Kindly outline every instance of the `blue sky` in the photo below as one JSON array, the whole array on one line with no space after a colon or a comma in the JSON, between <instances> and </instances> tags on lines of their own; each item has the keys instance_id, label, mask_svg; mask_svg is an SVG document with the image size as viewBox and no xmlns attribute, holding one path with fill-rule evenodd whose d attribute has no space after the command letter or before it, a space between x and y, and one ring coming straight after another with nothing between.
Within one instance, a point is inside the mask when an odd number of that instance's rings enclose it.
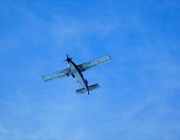
<instances>
[{"instance_id":1,"label":"blue sky","mask_svg":"<svg viewBox=\"0 0 180 140\"><path fill-rule=\"evenodd\" d=\"M129 1L103 0L94 1L72 0L32 1L28 0L24 1L1 0L0 9L0 117L0 139L5 140L40 140L44 139L51 140L137 140L141 139L146 140L176 140L180 139L180 71L180 1L176 0L159 0L155 1L149 0L145 1L141 0ZM67 64L63 62L67 53L72 57L75 63L79 64L108 54L112 57L112 62L92 70L84 73L85 78L92 84L98 83L101 88L92 92L89 97L87 94L79 95L74 91L82 87L72 77L55 81L48 83L43 83L41 79L42 75L66 68Z\"/></svg>"}]
</instances>

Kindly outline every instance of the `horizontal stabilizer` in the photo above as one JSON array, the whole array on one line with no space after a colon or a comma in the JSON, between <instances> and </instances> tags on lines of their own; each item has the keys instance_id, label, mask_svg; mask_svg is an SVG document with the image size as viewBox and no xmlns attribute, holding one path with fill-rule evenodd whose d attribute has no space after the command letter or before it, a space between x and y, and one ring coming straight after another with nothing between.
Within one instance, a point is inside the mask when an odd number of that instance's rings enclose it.
<instances>
[{"instance_id":1,"label":"horizontal stabilizer","mask_svg":"<svg viewBox=\"0 0 180 140\"><path fill-rule=\"evenodd\" d=\"M88 91L84 88L77 90L76 91L77 94L81 94L86 92Z\"/></svg>"},{"instance_id":2,"label":"horizontal stabilizer","mask_svg":"<svg viewBox=\"0 0 180 140\"><path fill-rule=\"evenodd\" d=\"M95 85L92 85L88 87L89 91L91 91L96 89L100 87L98 84L93 84Z\"/></svg>"},{"instance_id":3,"label":"horizontal stabilizer","mask_svg":"<svg viewBox=\"0 0 180 140\"><path fill-rule=\"evenodd\" d=\"M89 91L91 91L96 89L100 87L98 84L93 84L95 85L92 85L88 87ZM75 91L79 94L81 94L87 92L89 92L84 88L80 89Z\"/></svg>"}]
</instances>

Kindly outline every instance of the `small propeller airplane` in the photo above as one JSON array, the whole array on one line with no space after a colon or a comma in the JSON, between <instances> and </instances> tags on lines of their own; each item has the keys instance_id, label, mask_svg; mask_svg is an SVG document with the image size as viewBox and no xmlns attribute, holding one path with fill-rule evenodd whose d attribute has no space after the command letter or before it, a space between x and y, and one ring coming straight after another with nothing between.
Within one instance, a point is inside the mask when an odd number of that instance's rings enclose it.
<instances>
[{"instance_id":1,"label":"small propeller airplane","mask_svg":"<svg viewBox=\"0 0 180 140\"><path fill-rule=\"evenodd\" d=\"M74 78L76 78L77 82L81 84L84 87L81 89L76 90L76 93L81 94L86 92L90 95L89 91L95 90L95 89L99 88L99 85L97 84L93 84L95 85L88 86L88 82L84 77L82 73L83 72L89 70L98 66L106 63L111 61L111 60L110 56L107 55L84 63L77 65L72 61L72 58L69 58L67 54L67 57L65 61L67 61L68 65L69 68L59 71L46 75L42 76L43 81L46 82L53 81L53 80L66 77L71 76Z\"/></svg>"}]
</instances>

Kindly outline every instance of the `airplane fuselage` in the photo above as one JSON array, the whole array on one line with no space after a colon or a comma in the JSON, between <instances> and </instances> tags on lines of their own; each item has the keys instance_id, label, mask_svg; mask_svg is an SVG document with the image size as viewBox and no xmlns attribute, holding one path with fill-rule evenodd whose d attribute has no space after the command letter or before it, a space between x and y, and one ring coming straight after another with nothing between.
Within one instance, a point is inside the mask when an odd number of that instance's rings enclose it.
<instances>
[{"instance_id":1,"label":"airplane fuselage","mask_svg":"<svg viewBox=\"0 0 180 140\"><path fill-rule=\"evenodd\" d=\"M85 80L82 73L78 67L73 61L69 61L68 63L70 70L71 68L72 75L74 75L78 83L79 82L88 92L88 85L87 80Z\"/></svg>"}]
</instances>

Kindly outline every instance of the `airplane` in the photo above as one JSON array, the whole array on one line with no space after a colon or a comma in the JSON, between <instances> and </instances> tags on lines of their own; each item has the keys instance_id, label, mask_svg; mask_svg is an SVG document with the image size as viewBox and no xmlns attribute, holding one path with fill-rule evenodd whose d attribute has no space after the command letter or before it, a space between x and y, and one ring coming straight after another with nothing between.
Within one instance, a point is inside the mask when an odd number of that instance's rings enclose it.
<instances>
[{"instance_id":1,"label":"airplane","mask_svg":"<svg viewBox=\"0 0 180 140\"><path fill-rule=\"evenodd\" d=\"M111 59L109 55L104 56L97 59L92 60L81 64L77 65L72 61L72 58L69 58L69 57L67 54L65 62L66 60L68 64L68 68L46 75L42 76L42 80L45 82L49 82L54 80L57 79L63 78L71 76L74 78L76 78L77 82L81 84L83 88L76 90L77 95L78 94L81 94L87 92L89 93L87 94L90 95L90 92L88 92L94 90L100 87L99 86L98 84L93 84L95 85L88 86L88 82L84 77L82 73L83 72L84 72L91 69L103 64L108 63L106 62L111 62Z\"/></svg>"}]
</instances>

